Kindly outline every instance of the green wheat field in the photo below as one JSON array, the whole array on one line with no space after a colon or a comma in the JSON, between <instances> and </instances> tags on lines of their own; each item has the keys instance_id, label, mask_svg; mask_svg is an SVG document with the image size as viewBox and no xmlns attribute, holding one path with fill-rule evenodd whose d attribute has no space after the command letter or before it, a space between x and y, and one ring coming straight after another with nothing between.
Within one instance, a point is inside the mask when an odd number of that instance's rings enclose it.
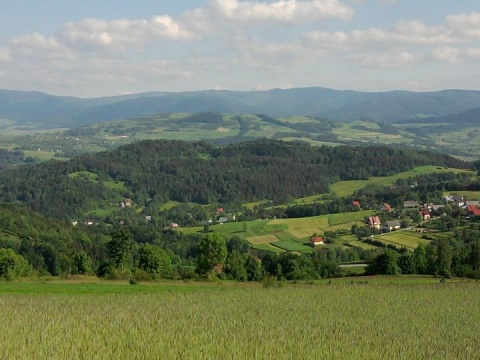
<instances>
[{"instance_id":1,"label":"green wheat field","mask_svg":"<svg viewBox=\"0 0 480 360\"><path fill-rule=\"evenodd\" d=\"M2 327L0 334L0 359L471 359L478 358L480 351L478 336L480 316L480 282L459 282L443 283L438 280L393 281L388 278L378 281L361 280L326 281L319 284L286 284L280 287L265 288L260 284L222 283L170 283L133 285L116 283L0 283L0 316Z\"/></svg>"}]
</instances>

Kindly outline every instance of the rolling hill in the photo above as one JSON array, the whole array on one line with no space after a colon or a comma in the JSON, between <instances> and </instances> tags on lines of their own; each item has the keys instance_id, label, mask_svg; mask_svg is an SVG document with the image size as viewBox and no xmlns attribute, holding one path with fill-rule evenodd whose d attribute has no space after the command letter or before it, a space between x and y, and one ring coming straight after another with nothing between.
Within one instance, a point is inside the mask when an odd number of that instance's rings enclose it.
<instances>
[{"instance_id":1,"label":"rolling hill","mask_svg":"<svg viewBox=\"0 0 480 360\"><path fill-rule=\"evenodd\" d=\"M120 147L112 151L80 156L64 162L47 162L0 173L0 201L22 203L41 213L60 218L77 218L89 211L117 207L124 198L131 198L139 207L152 206L157 207L170 200L186 203L209 204L237 204L268 199L279 201L328 192L331 184L339 180L367 179L373 176L387 176L423 165L431 165L466 168L472 165L444 155L383 147L356 147L350 146L328 147L318 147L272 140L260 140L221 147L215 147L204 142L191 143L179 141L156 140L139 142Z\"/></svg>"},{"instance_id":2,"label":"rolling hill","mask_svg":"<svg viewBox=\"0 0 480 360\"><path fill-rule=\"evenodd\" d=\"M51 95L39 92L28 92L0 90L0 127L5 120L16 125L47 129L62 127L71 128L104 121L152 116L156 114L166 114L182 112L196 113L209 111L230 114L261 113L273 116L290 116L297 115L328 118L333 120L350 121L365 118L381 122L391 122L401 120L460 113L478 107L480 103L480 91L450 90L423 93L403 91L380 92L376 93L345 90L336 90L319 87L310 88L276 89L265 91L220 91L212 90L174 93L164 92L154 92L99 98L88 99Z\"/></svg>"}]
</instances>

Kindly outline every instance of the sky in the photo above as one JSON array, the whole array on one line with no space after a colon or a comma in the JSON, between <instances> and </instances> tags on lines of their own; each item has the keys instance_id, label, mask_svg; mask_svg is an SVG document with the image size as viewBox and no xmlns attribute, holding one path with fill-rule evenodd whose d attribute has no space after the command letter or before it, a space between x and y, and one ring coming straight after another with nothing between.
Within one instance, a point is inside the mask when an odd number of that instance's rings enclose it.
<instances>
[{"instance_id":1,"label":"sky","mask_svg":"<svg viewBox=\"0 0 480 360\"><path fill-rule=\"evenodd\" d=\"M33 90L58 95L94 97L154 91L188 91L212 89L222 89L246 91L315 86L363 91L386 91L391 90L432 91L447 89L480 89L480 3L475 0L169 0L0 0L0 89Z\"/></svg>"}]
</instances>

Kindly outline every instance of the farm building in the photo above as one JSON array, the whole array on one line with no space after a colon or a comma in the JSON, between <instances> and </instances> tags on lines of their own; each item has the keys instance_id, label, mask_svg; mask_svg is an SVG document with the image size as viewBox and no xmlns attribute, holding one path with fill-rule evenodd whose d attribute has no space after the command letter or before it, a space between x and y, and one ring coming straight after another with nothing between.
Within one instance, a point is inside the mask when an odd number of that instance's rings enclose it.
<instances>
[{"instance_id":1,"label":"farm building","mask_svg":"<svg viewBox=\"0 0 480 360\"><path fill-rule=\"evenodd\" d=\"M381 212L382 211L391 212L392 210L391 206L389 205L391 204L385 203L380 207Z\"/></svg>"},{"instance_id":2,"label":"farm building","mask_svg":"<svg viewBox=\"0 0 480 360\"><path fill-rule=\"evenodd\" d=\"M388 232L395 230L397 230L401 228L401 226L400 221L396 220L392 220L394 221L386 221L383 227L384 230Z\"/></svg>"},{"instance_id":3,"label":"farm building","mask_svg":"<svg viewBox=\"0 0 480 360\"><path fill-rule=\"evenodd\" d=\"M420 217L424 220L429 220L431 217L430 211L426 208L425 208L419 211L419 213Z\"/></svg>"},{"instance_id":4,"label":"farm building","mask_svg":"<svg viewBox=\"0 0 480 360\"><path fill-rule=\"evenodd\" d=\"M404 201L403 206L405 208L415 208L419 206L418 202L417 201L407 200L408 201Z\"/></svg>"},{"instance_id":5,"label":"farm building","mask_svg":"<svg viewBox=\"0 0 480 360\"><path fill-rule=\"evenodd\" d=\"M469 205L468 207L467 205L467 210L469 213L470 214L474 216L480 216L480 209L473 205Z\"/></svg>"},{"instance_id":6,"label":"farm building","mask_svg":"<svg viewBox=\"0 0 480 360\"><path fill-rule=\"evenodd\" d=\"M370 216L368 219L368 224L370 228L379 229L381 228L381 221L379 217L377 216Z\"/></svg>"},{"instance_id":7,"label":"farm building","mask_svg":"<svg viewBox=\"0 0 480 360\"><path fill-rule=\"evenodd\" d=\"M312 236L310 239L311 245L315 246L318 245L323 245L324 243L324 239L322 237L316 236Z\"/></svg>"}]
</instances>

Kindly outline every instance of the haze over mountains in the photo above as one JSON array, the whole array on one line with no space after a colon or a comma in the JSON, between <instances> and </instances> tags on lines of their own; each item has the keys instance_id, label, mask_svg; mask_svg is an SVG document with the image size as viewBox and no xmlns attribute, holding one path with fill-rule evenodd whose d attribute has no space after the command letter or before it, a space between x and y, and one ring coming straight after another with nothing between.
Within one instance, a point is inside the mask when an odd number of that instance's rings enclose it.
<instances>
[{"instance_id":1,"label":"haze over mountains","mask_svg":"<svg viewBox=\"0 0 480 360\"><path fill-rule=\"evenodd\" d=\"M266 91L255 91L243 92L237 91L213 90L174 93L162 92L154 92L89 99L48 95L47 93L0 90L0 119L7 119L15 124L32 126L40 128L75 127L109 120L135 118L168 113L188 112L192 113L210 111L229 114L248 113L255 114L262 113L274 116L287 116L300 115L325 118L346 122L364 118L380 122L395 122L432 117L455 122L455 114L460 114L463 122L471 116L478 117L480 104L480 91L462 90L448 90L433 92L392 91L388 92L362 92L347 90L336 90L319 87L312 88L274 89Z\"/></svg>"}]
</instances>

